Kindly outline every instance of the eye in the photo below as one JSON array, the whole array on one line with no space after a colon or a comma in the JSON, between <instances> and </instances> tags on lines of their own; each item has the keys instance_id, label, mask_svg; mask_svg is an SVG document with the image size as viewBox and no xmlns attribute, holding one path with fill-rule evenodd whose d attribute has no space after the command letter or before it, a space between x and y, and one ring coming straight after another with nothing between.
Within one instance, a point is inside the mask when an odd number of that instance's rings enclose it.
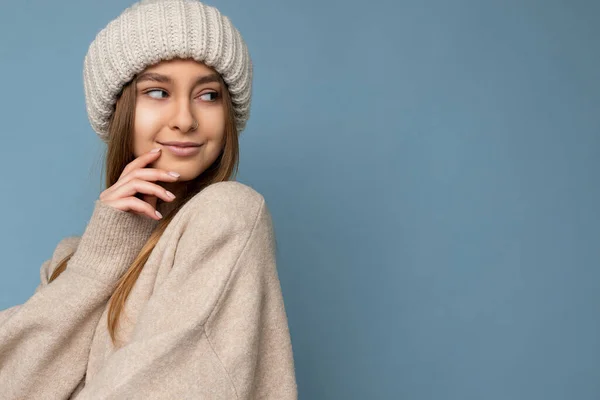
<instances>
[{"instance_id":1,"label":"eye","mask_svg":"<svg viewBox=\"0 0 600 400\"><path fill-rule=\"evenodd\" d=\"M166 93L166 91L159 89L152 89L150 90L149 90L145 92L144 93L144 94L148 94L154 92L159 92ZM149 97L156 98L160 98L158 97L151 96Z\"/></svg>"},{"instance_id":2,"label":"eye","mask_svg":"<svg viewBox=\"0 0 600 400\"><path fill-rule=\"evenodd\" d=\"M143 93L148 95L152 98L158 99L167 97L168 95L166 91L161 89L151 89L146 91ZM207 96L211 96L212 94L213 98L212 99L208 98L205 97L205 100L209 102L214 102L218 99L219 95L219 93L215 91L210 91L212 92L206 92L199 96L200 97ZM149 94L154 92L161 93L165 94L165 96L159 97L161 96L157 96L151 95Z\"/></svg>"},{"instance_id":3,"label":"eye","mask_svg":"<svg viewBox=\"0 0 600 400\"><path fill-rule=\"evenodd\" d=\"M213 102L217 100L219 93L217 92L211 91L213 92L208 92L204 93L199 97L201 97L209 95L213 95L214 96L213 100L208 99L209 102Z\"/></svg>"}]
</instances>

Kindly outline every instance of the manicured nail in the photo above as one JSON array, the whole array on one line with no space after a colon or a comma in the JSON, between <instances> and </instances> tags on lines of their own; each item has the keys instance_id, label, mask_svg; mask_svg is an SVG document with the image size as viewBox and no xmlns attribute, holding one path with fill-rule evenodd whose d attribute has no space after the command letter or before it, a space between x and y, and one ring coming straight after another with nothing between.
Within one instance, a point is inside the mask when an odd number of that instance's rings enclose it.
<instances>
[{"instance_id":1,"label":"manicured nail","mask_svg":"<svg viewBox=\"0 0 600 400\"><path fill-rule=\"evenodd\" d=\"M160 151L162 149L160 148L155 148L151 150L150 153L156 153Z\"/></svg>"},{"instance_id":2,"label":"manicured nail","mask_svg":"<svg viewBox=\"0 0 600 400\"><path fill-rule=\"evenodd\" d=\"M163 218L162 214L156 210L155 213L159 218Z\"/></svg>"},{"instance_id":3,"label":"manicured nail","mask_svg":"<svg viewBox=\"0 0 600 400\"><path fill-rule=\"evenodd\" d=\"M178 178L176 177L180 177L180 174L176 172L171 171L167 173L172 176Z\"/></svg>"},{"instance_id":4,"label":"manicured nail","mask_svg":"<svg viewBox=\"0 0 600 400\"><path fill-rule=\"evenodd\" d=\"M173 193L167 190L166 192L167 196L168 196L173 199L176 197Z\"/></svg>"}]
</instances>

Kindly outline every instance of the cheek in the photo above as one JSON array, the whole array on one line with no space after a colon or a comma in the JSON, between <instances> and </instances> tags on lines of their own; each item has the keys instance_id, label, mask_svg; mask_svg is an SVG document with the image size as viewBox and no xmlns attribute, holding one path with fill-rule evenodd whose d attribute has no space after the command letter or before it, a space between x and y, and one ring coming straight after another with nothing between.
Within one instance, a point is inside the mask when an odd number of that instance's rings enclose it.
<instances>
[{"instance_id":1,"label":"cheek","mask_svg":"<svg viewBox=\"0 0 600 400\"><path fill-rule=\"evenodd\" d=\"M225 131L225 118L223 110L219 110L212 115L210 119L207 119L207 131L210 136L212 140L220 140L224 137Z\"/></svg>"},{"instance_id":2,"label":"cheek","mask_svg":"<svg viewBox=\"0 0 600 400\"><path fill-rule=\"evenodd\" d=\"M156 112L152 112L149 108L141 107L137 107L136 109L134 125L134 130L133 149L136 156L138 156L150 150L154 145L152 136L156 129L159 123L159 120Z\"/></svg>"},{"instance_id":3,"label":"cheek","mask_svg":"<svg viewBox=\"0 0 600 400\"><path fill-rule=\"evenodd\" d=\"M158 124L159 120L159 115L156 111L146 107L142 107L138 106L136 109L135 122L135 128L136 132L152 132L153 128Z\"/></svg>"}]
</instances>

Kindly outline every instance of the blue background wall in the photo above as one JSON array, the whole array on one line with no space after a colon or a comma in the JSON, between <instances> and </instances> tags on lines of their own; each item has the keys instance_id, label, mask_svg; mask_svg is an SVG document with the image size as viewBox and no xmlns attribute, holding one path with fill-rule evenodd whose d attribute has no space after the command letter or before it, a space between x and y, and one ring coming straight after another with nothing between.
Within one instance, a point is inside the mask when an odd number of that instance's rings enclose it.
<instances>
[{"instance_id":1,"label":"blue background wall","mask_svg":"<svg viewBox=\"0 0 600 400\"><path fill-rule=\"evenodd\" d=\"M265 195L274 219L278 243L278 266L291 329L301 399L600 399L600 157L600 2L591 1L340 1L222 0L209 2L231 18L248 43L255 67L252 115L243 136L239 179ZM1 145L2 197L0 309L27 301L39 281L39 268L63 236L82 233L101 189L102 144L90 128L85 111L82 78L83 58L96 33L131 3L124 1L4 1L0 7Z\"/></svg>"}]
</instances>

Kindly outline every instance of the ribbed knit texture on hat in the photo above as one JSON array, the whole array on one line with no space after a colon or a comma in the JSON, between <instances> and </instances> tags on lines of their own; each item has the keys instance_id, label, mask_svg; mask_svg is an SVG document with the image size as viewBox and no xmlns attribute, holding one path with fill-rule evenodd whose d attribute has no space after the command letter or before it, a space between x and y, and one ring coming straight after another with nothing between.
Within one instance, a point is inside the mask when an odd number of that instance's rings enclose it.
<instances>
[{"instance_id":1,"label":"ribbed knit texture on hat","mask_svg":"<svg viewBox=\"0 0 600 400\"><path fill-rule=\"evenodd\" d=\"M232 100L238 134L242 132L250 115L250 106L252 90L252 64L248 49L243 39L228 17L221 14L216 8L194 0L141 0L126 9L99 32L91 44L85 57L83 74L87 113L91 126L104 142L108 142L108 127L118 95L124 85L144 69L161 61L176 58L191 58L215 69L227 84Z\"/></svg>"}]
</instances>

